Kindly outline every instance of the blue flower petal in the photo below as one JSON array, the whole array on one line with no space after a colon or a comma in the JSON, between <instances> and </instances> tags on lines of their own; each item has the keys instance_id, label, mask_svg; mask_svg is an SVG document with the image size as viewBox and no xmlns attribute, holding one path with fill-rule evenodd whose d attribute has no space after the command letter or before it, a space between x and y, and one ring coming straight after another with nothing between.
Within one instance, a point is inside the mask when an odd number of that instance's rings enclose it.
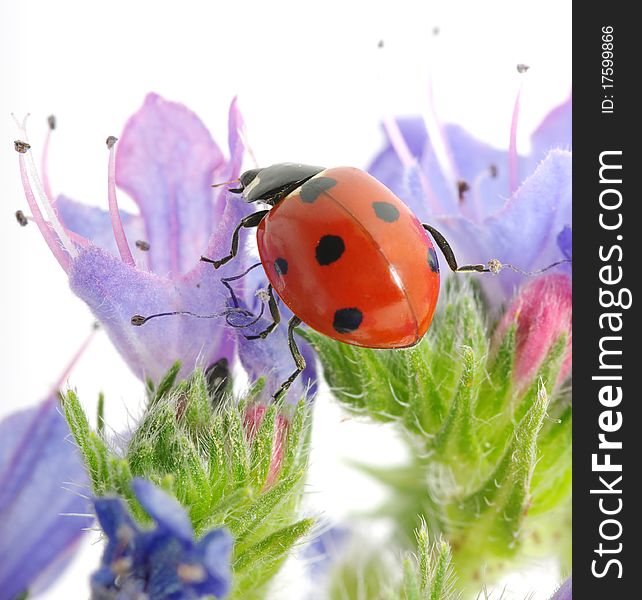
<instances>
[{"instance_id":1,"label":"blue flower petal","mask_svg":"<svg viewBox=\"0 0 642 600\"><path fill-rule=\"evenodd\" d=\"M147 558L148 567L147 590L150 598L161 600L199 598L189 586L185 586L181 580L177 571L181 563L184 552L184 541L165 535L157 535L154 543ZM182 514L186 514L181 509Z\"/></svg>"},{"instance_id":2,"label":"blue flower petal","mask_svg":"<svg viewBox=\"0 0 642 600\"><path fill-rule=\"evenodd\" d=\"M337 557L345 548L350 536L350 532L347 528L335 526L328 529L312 540L304 547L304 554L311 579L317 582L326 575L331 568Z\"/></svg>"},{"instance_id":3,"label":"blue flower petal","mask_svg":"<svg viewBox=\"0 0 642 600\"><path fill-rule=\"evenodd\" d=\"M491 259L497 259L504 263L509 263L525 271L538 270L564 258L557 243L557 235L571 219L571 153L558 150L551 152L502 209L478 224L462 216L451 216L435 217L432 224L448 239L455 251L459 264L484 263ZM525 276L505 268L498 276L482 276L481 281L490 299L499 302L512 295Z\"/></svg>"},{"instance_id":4,"label":"blue flower petal","mask_svg":"<svg viewBox=\"0 0 642 600\"><path fill-rule=\"evenodd\" d=\"M87 303L133 371L139 376L157 382L177 359L183 364L182 376L189 375L197 364L207 366L224 357L231 361L234 355L234 343L227 330L224 317L206 319L189 316L171 316L154 319L140 327L131 325L131 317L137 314L147 316L158 313L180 310L202 315L220 314L227 308L228 292L219 280L234 273L244 265L241 258L215 271L211 266L201 262L187 275L176 280L172 280L130 267L108 252L95 246L81 250L77 259L72 262L69 276L71 290ZM245 213L241 203L229 202L219 226L209 243L211 255L219 257L227 254L232 231Z\"/></svg>"},{"instance_id":5,"label":"blue flower petal","mask_svg":"<svg viewBox=\"0 0 642 600\"><path fill-rule=\"evenodd\" d=\"M193 589L203 594L207 593L214 594L218 599L225 596L230 592L232 576L231 566L231 557L233 545L233 540L231 536L226 530L219 529L207 533L196 545L196 552L208 574L208 579L201 584L195 584Z\"/></svg>"},{"instance_id":6,"label":"blue flower petal","mask_svg":"<svg viewBox=\"0 0 642 600\"><path fill-rule=\"evenodd\" d=\"M136 527L123 501L118 498L112 497L106 497L102 498L97 498L94 502L95 511L99 524L106 535L110 538L116 538L119 530L122 526L130 527L134 531Z\"/></svg>"},{"instance_id":7,"label":"blue flower petal","mask_svg":"<svg viewBox=\"0 0 642 600\"><path fill-rule=\"evenodd\" d=\"M107 250L115 256L119 256L109 212L96 207L80 203L64 196L59 196L56 201L56 206L60 219L66 228L90 241L95 245ZM148 256L146 252L136 248L136 241L146 241L146 233L142 217L120 210L120 215L130 248L138 266L146 269Z\"/></svg>"},{"instance_id":8,"label":"blue flower petal","mask_svg":"<svg viewBox=\"0 0 642 600\"><path fill-rule=\"evenodd\" d=\"M81 491L88 485L85 469L75 448L69 440L69 429L59 410L57 398L52 397L36 407L12 415L0 423L0 557L0 600L11 599L28 587L32 587L37 578L44 575L55 566L59 568L58 559L68 553L79 540L83 529L91 525L93 518L64 515L88 513L86 501L77 493L63 489L66 484Z\"/></svg>"},{"instance_id":9,"label":"blue flower petal","mask_svg":"<svg viewBox=\"0 0 642 600\"><path fill-rule=\"evenodd\" d=\"M551 598L551 600L572 600L572 579L570 576L561 586Z\"/></svg>"},{"instance_id":10,"label":"blue flower petal","mask_svg":"<svg viewBox=\"0 0 642 600\"><path fill-rule=\"evenodd\" d=\"M570 260L572 257L572 230L570 226L566 225L558 235L557 238L557 243L561 251L565 258Z\"/></svg>"},{"instance_id":11,"label":"blue flower petal","mask_svg":"<svg viewBox=\"0 0 642 600\"><path fill-rule=\"evenodd\" d=\"M193 530L186 511L175 499L147 480L136 478L132 482L132 487L140 503L154 521L154 527L142 530L134 524L123 502L118 498L100 498L95 501L96 510L108 540L101 566L91 577L93 600L137 600L141 591L154 600L189 600L214 595L217 599L226 596L231 586L231 561L232 539L227 531L220 529L209 531L199 542L195 543Z\"/></svg>"},{"instance_id":12,"label":"blue flower petal","mask_svg":"<svg viewBox=\"0 0 642 600\"><path fill-rule=\"evenodd\" d=\"M431 213L456 214L460 212L477 220L501 208L510 193L509 182L507 152L497 149L479 140L458 125L448 125L443 128L447 144L453 159L457 181L446 180L431 143L427 145L421 160L422 169L426 175L438 204L433 202L429 207ZM470 189L460 195L458 186L461 181ZM521 158L518 162L518 171L523 175L525 159Z\"/></svg>"},{"instance_id":13,"label":"blue flower petal","mask_svg":"<svg viewBox=\"0 0 642 600\"><path fill-rule=\"evenodd\" d=\"M452 163L454 181L446 177L421 118L405 119L402 135L411 153L419 162L419 166L404 167L394 152L390 141L374 161L368 171L389 186L413 211L421 221L432 224L444 234L451 244L460 264L485 262L491 258L497 258L526 270L537 270L563 258L567 250L557 245L556 238L571 221L570 194L570 153L564 151L571 144L570 99L549 113L531 138L531 154L517 158L518 179L522 184L515 193L511 194L507 152L492 147L476 139L457 125L446 125L442 130ZM491 297L501 303L523 277L505 270L498 278L483 278L484 286ZM560 270L569 269L569 265L561 265ZM451 275L444 270L443 277Z\"/></svg>"},{"instance_id":14,"label":"blue flower petal","mask_svg":"<svg viewBox=\"0 0 642 600\"><path fill-rule=\"evenodd\" d=\"M177 500L166 493L149 481L141 478L134 478L131 485L138 500L150 517L154 519L159 527L179 539L185 541L193 541L194 533L191 523L186 513Z\"/></svg>"},{"instance_id":15,"label":"blue flower petal","mask_svg":"<svg viewBox=\"0 0 642 600\"><path fill-rule=\"evenodd\" d=\"M390 189L397 193L403 188L403 167L384 129L384 133L388 139L385 147L373 160L367 171ZM428 135L422 117L400 117L395 120L405 142L414 157L420 157L428 139Z\"/></svg>"},{"instance_id":16,"label":"blue flower petal","mask_svg":"<svg viewBox=\"0 0 642 600\"><path fill-rule=\"evenodd\" d=\"M147 231L147 239L151 247L149 257L152 270L159 275L176 277L190 270L207 247L210 236L217 226L217 214L213 205L215 191L210 187L214 180L216 171L225 165L223 154L197 116L181 104L169 102L155 94L149 94L140 110L130 118L117 147L116 168L116 179L119 186L130 194L139 206Z\"/></svg>"}]
</instances>

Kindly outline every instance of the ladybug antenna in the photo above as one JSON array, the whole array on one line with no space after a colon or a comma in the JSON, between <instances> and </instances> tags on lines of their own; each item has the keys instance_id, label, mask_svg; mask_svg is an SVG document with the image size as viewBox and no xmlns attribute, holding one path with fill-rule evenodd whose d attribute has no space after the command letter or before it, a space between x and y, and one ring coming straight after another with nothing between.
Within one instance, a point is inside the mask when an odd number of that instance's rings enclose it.
<instances>
[{"instance_id":1,"label":"ladybug antenna","mask_svg":"<svg viewBox=\"0 0 642 600\"><path fill-rule=\"evenodd\" d=\"M496 259L492 259L488 264L488 270L496 274L504 268L508 268L520 274L527 276L532 276L541 274L559 265L568 263L572 264L572 259L563 259L550 264L544 268L532 271L525 271L511 264L503 263Z\"/></svg>"},{"instance_id":2,"label":"ladybug antenna","mask_svg":"<svg viewBox=\"0 0 642 600\"><path fill-rule=\"evenodd\" d=\"M236 179L224 182L213 184L210 186L213 188L220 187L225 185L229 185L231 184L240 182L240 179L238 178Z\"/></svg>"},{"instance_id":3,"label":"ladybug antenna","mask_svg":"<svg viewBox=\"0 0 642 600\"><path fill-rule=\"evenodd\" d=\"M142 326L150 320L159 317L179 315L191 316L192 317L204 319L227 317L232 313L240 313L249 316L253 316L252 312L239 308L230 308L223 312L207 315L203 315L187 311L175 311L159 313L147 316L139 315L138 314L131 317L131 324L135 326Z\"/></svg>"},{"instance_id":4,"label":"ladybug antenna","mask_svg":"<svg viewBox=\"0 0 642 600\"><path fill-rule=\"evenodd\" d=\"M572 259L563 259L555 262L541 269L533 271L525 271L509 263L503 263L497 259L491 259L485 264L472 264L459 266L456 259L453 251L445 237L437 230L429 224L422 224L423 228L429 232L442 252L450 269L454 272L465 273L476 272L497 274L505 268L508 268L516 272L526 276L530 276L537 275L564 263L572 263Z\"/></svg>"}]
</instances>

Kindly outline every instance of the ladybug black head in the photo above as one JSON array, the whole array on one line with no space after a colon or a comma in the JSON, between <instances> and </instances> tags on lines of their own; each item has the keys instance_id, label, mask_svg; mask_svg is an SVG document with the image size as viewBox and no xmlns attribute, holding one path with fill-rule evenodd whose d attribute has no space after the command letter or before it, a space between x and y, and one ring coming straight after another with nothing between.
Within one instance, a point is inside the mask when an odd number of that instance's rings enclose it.
<instances>
[{"instance_id":1,"label":"ladybug black head","mask_svg":"<svg viewBox=\"0 0 642 600\"><path fill-rule=\"evenodd\" d=\"M248 170L242 173L237 181L241 183L241 187L237 188L231 188L227 191L234 193L243 193L246 187L248 187L262 169L256 169Z\"/></svg>"},{"instance_id":2,"label":"ladybug black head","mask_svg":"<svg viewBox=\"0 0 642 600\"><path fill-rule=\"evenodd\" d=\"M259 201L267 204L274 205L304 182L325 169L323 167L309 166L296 163L281 163L263 168L258 168L246 171L240 175L239 180L241 187L229 191L235 193L242 193L246 202L250 203Z\"/></svg>"},{"instance_id":3,"label":"ladybug black head","mask_svg":"<svg viewBox=\"0 0 642 600\"><path fill-rule=\"evenodd\" d=\"M256 177L263 169L257 168L258 169L253 169L245 171L241 174L239 179L241 184L243 188L246 188Z\"/></svg>"}]
</instances>

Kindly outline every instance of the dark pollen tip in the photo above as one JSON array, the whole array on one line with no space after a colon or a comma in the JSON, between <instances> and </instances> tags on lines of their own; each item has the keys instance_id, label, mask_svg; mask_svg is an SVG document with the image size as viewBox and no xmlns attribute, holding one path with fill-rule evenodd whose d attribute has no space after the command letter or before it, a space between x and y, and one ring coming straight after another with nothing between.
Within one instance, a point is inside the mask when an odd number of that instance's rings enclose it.
<instances>
[{"instance_id":1,"label":"dark pollen tip","mask_svg":"<svg viewBox=\"0 0 642 600\"><path fill-rule=\"evenodd\" d=\"M20 226L24 227L28 225L28 220L23 211L18 209L15 213L15 217Z\"/></svg>"},{"instance_id":2,"label":"dark pollen tip","mask_svg":"<svg viewBox=\"0 0 642 600\"><path fill-rule=\"evenodd\" d=\"M15 140L14 143L14 149L19 153L23 154L27 152L31 147L28 143L21 140Z\"/></svg>"}]
</instances>

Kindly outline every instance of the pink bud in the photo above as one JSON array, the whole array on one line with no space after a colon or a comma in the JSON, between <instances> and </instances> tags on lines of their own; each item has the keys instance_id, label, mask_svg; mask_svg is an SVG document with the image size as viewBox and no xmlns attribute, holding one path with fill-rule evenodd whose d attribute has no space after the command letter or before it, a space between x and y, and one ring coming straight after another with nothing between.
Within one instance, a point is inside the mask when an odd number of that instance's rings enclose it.
<instances>
[{"instance_id":1,"label":"pink bud","mask_svg":"<svg viewBox=\"0 0 642 600\"><path fill-rule=\"evenodd\" d=\"M561 383L570 372L572 361L571 327L572 317L572 290L570 277L562 274L542 276L529 282L521 288L517 296L499 324L495 336L495 346L499 345L509 327L516 321L517 325L516 338L515 379L519 385L529 383L537 373L548 353L561 335L567 335L567 346L556 384Z\"/></svg>"},{"instance_id":2,"label":"pink bud","mask_svg":"<svg viewBox=\"0 0 642 600\"><path fill-rule=\"evenodd\" d=\"M276 480L281 469L289 422L283 415L277 414L276 418L271 460L267 478L265 484L264 489L270 488ZM249 440L252 444L264 417L267 407L261 404L257 404L247 408L244 420L244 426Z\"/></svg>"}]
</instances>

